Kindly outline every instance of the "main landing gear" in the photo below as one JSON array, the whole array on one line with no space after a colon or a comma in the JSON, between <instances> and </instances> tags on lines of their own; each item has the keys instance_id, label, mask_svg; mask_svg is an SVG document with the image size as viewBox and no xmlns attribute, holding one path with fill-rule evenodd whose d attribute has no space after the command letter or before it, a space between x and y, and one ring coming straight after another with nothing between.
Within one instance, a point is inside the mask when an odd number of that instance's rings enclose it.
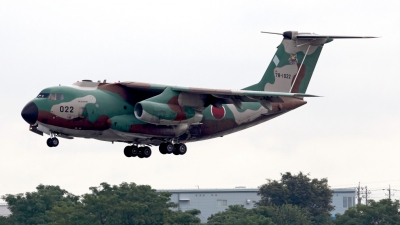
<instances>
[{"instance_id":1,"label":"main landing gear","mask_svg":"<svg viewBox=\"0 0 400 225\"><path fill-rule=\"evenodd\" d=\"M139 147L135 145L129 145L124 148L124 155L127 157L132 157L147 158L151 156L152 152L150 148L151 147L146 146L142 147ZM181 143L177 144L173 144L170 142L165 142L167 143L162 143L159 147L160 153L165 154L183 155L187 152L187 148L185 144Z\"/></svg>"},{"instance_id":2,"label":"main landing gear","mask_svg":"<svg viewBox=\"0 0 400 225\"><path fill-rule=\"evenodd\" d=\"M146 146L142 147L138 147L133 145L131 146L126 146L124 149L124 155L127 157L134 157L138 156L140 158L146 158L150 157L152 152L150 148L151 147Z\"/></svg>"},{"instance_id":3,"label":"main landing gear","mask_svg":"<svg viewBox=\"0 0 400 225\"><path fill-rule=\"evenodd\" d=\"M160 153L165 154L169 154L173 153L175 155L183 155L187 152L187 148L185 144L181 143L177 144L173 144L170 142L166 142L168 143L162 143L159 147L159 149Z\"/></svg>"}]
</instances>

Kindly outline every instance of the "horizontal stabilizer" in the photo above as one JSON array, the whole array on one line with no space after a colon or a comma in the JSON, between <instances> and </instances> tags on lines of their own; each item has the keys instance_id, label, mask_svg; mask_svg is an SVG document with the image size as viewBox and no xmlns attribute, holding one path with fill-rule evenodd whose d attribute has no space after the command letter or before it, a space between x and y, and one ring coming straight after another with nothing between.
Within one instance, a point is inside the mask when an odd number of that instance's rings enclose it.
<instances>
[{"instance_id":1,"label":"horizontal stabilizer","mask_svg":"<svg viewBox=\"0 0 400 225\"><path fill-rule=\"evenodd\" d=\"M281 35L286 39L296 40L297 39L329 39L327 38L334 39L353 39L372 38L377 38L379 37L371 36L356 36L336 35L322 35L311 33L300 33L296 31L287 31L282 33L270 32L266 32L262 31L261 33L263 33Z\"/></svg>"},{"instance_id":2,"label":"horizontal stabilizer","mask_svg":"<svg viewBox=\"0 0 400 225\"><path fill-rule=\"evenodd\" d=\"M298 34L297 37L297 39L322 39L326 38L339 39L351 39L368 38L376 38L378 37L370 36L350 36L326 35L308 34Z\"/></svg>"}]
</instances>

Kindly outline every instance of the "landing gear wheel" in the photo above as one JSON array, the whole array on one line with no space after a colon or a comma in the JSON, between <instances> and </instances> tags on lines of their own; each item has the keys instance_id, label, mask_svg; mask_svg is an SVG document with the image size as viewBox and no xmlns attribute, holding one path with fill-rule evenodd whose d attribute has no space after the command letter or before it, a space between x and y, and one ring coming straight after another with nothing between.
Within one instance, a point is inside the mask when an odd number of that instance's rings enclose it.
<instances>
[{"instance_id":1,"label":"landing gear wheel","mask_svg":"<svg viewBox=\"0 0 400 225\"><path fill-rule=\"evenodd\" d=\"M47 142L48 147L53 147L51 142L51 138L49 138L48 137Z\"/></svg>"},{"instance_id":2,"label":"landing gear wheel","mask_svg":"<svg viewBox=\"0 0 400 225\"><path fill-rule=\"evenodd\" d=\"M143 155L143 147L139 147L141 148L138 148L138 152L137 156L140 158L141 158L145 157Z\"/></svg>"},{"instance_id":3,"label":"landing gear wheel","mask_svg":"<svg viewBox=\"0 0 400 225\"><path fill-rule=\"evenodd\" d=\"M175 155L180 155L179 149L181 145L182 144L174 144L174 148L173 153Z\"/></svg>"},{"instance_id":4,"label":"landing gear wheel","mask_svg":"<svg viewBox=\"0 0 400 225\"><path fill-rule=\"evenodd\" d=\"M56 138L55 137L51 138L51 142L50 140L52 147L57 147L59 144L59 140Z\"/></svg>"},{"instance_id":5,"label":"landing gear wheel","mask_svg":"<svg viewBox=\"0 0 400 225\"><path fill-rule=\"evenodd\" d=\"M138 154L138 147L137 146L133 146L132 145L131 150L132 157L136 157Z\"/></svg>"},{"instance_id":6,"label":"landing gear wheel","mask_svg":"<svg viewBox=\"0 0 400 225\"><path fill-rule=\"evenodd\" d=\"M166 143L162 143L161 145L160 143L159 150L162 155L163 154L167 154L166 149Z\"/></svg>"},{"instance_id":7,"label":"landing gear wheel","mask_svg":"<svg viewBox=\"0 0 400 225\"><path fill-rule=\"evenodd\" d=\"M127 157L132 157L132 150L131 146L126 146L124 149L124 155Z\"/></svg>"},{"instance_id":8,"label":"landing gear wheel","mask_svg":"<svg viewBox=\"0 0 400 225\"><path fill-rule=\"evenodd\" d=\"M170 142L166 142L168 143L164 143L165 147L164 149L165 149L166 154L170 154L173 153L174 149L174 145Z\"/></svg>"},{"instance_id":9,"label":"landing gear wheel","mask_svg":"<svg viewBox=\"0 0 400 225\"><path fill-rule=\"evenodd\" d=\"M146 147L148 146L144 147L143 148L142 153L143 151L143 157L147 158L151 156L152 151L151 151L150 147Z\"/></svg>"},{"instance_id":10,"label":"landing gear wheel","mask_svg":"<svg viewBox=\"0 0 400 225\"><path fill-rule=\"evenodd\" d=\"M176 151L177 152L181 155L183 155L187 152L187 148L185 144L181 143L174 146L175 147L174 152Z\"/></svg>"}]
</instances>

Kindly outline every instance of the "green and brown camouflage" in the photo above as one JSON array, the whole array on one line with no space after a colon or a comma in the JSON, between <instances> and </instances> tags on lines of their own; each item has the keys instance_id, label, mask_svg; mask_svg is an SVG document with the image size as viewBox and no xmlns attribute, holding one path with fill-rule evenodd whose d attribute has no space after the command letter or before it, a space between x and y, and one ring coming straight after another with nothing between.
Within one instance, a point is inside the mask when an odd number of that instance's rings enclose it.
<instances>
[{"instance_id":1,"label":"green and brown camouflage","mask_svg":"<svg viewBox=\"0 0 400 225\"><path fill-rule=\"evenodd\" d=\"M310 40L299 40L295 41L287 39L284 39L281 44L277 48L277 50L261 81L260 82L244 89L248 90L271 91L282 92L305 93L312 76L314 70L323 47L323 43L315 46L306 44ZM326 43L332 41L331 39L324 42Z\"/></svg>"},{"instance_id":2,"label":"green and brown camouflage","mask_svg":"<svg viewBox=\"0 0 400 225\"><path fill-rule=\"evenodd\" d=\"M222 136L245 129L269 120L306 104L304 97L316 97L305 93L324 45L336 38L353 38L355 37L319 35L304 33L292 32L283 33L284 38L278 48L260 82L240 90L228 90L172 86L134 82L120 82L116 83L94 82L86 80L75 83L71 86L60 86L47 88L41 91L38 96L26 105L22 111L22 117L31 125L30 129L36 133L73 139L75 137L92 138L105 141L130 143L136 145L160 145L164 143L182 143L203 140Z\"/></svg>"},{"instance_id":3,"label":"green and brown camouflage","mask_svg":"<svg viewBox=\"0 0 400 225\"><path fill-rule=\"evenodd\" d=\"M188 106L178 102L179 100L180 92L174 90L170 87L166 87L162 93L158 95L148 99L142 101L135 104L134 115L140 120L149 123L159 125L167 125L190 124L195 124L200 122L202 118L202 115L200 111Z\"/></svg>"}]
</instances>

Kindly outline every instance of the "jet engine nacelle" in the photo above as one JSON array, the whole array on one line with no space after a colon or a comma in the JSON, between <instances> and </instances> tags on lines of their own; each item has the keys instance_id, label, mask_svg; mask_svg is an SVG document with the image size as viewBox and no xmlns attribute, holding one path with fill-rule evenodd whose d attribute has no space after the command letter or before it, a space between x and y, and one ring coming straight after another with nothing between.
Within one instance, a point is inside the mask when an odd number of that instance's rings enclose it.
<instances>
[{"instance_id":1,"label":"jet engine nacelle","mask_svg":"<svg viewBox=\"0 0 400 225\"><path fill-rule=\"evenodd\" d=\"M178 137L185 133L188 130L189 126L188 124L183 124L170 126L156 125L147 123L137 119L134 115L130 114L121 115L110 118L107 122L110 128L115 131L119 135L125 137L130 137L135 138L142 137L140 138L151 137Z\"/></svg>"},{"instance_id":2,"label":"jet engine nacelle","mask_svg":"<svg viewBox=\"0 0 400 225\"><path fill-rule=\"evenodd\" d=\"M169 104L154 102L145 100L136 104L134 109L134 113L137 119L147 123L158 125L169 125L186 124L190 124L199 123L202 119L203 115L201 113L190 107L183 107L179 105L175 104Z\"/></svg>"}]
</instances>

